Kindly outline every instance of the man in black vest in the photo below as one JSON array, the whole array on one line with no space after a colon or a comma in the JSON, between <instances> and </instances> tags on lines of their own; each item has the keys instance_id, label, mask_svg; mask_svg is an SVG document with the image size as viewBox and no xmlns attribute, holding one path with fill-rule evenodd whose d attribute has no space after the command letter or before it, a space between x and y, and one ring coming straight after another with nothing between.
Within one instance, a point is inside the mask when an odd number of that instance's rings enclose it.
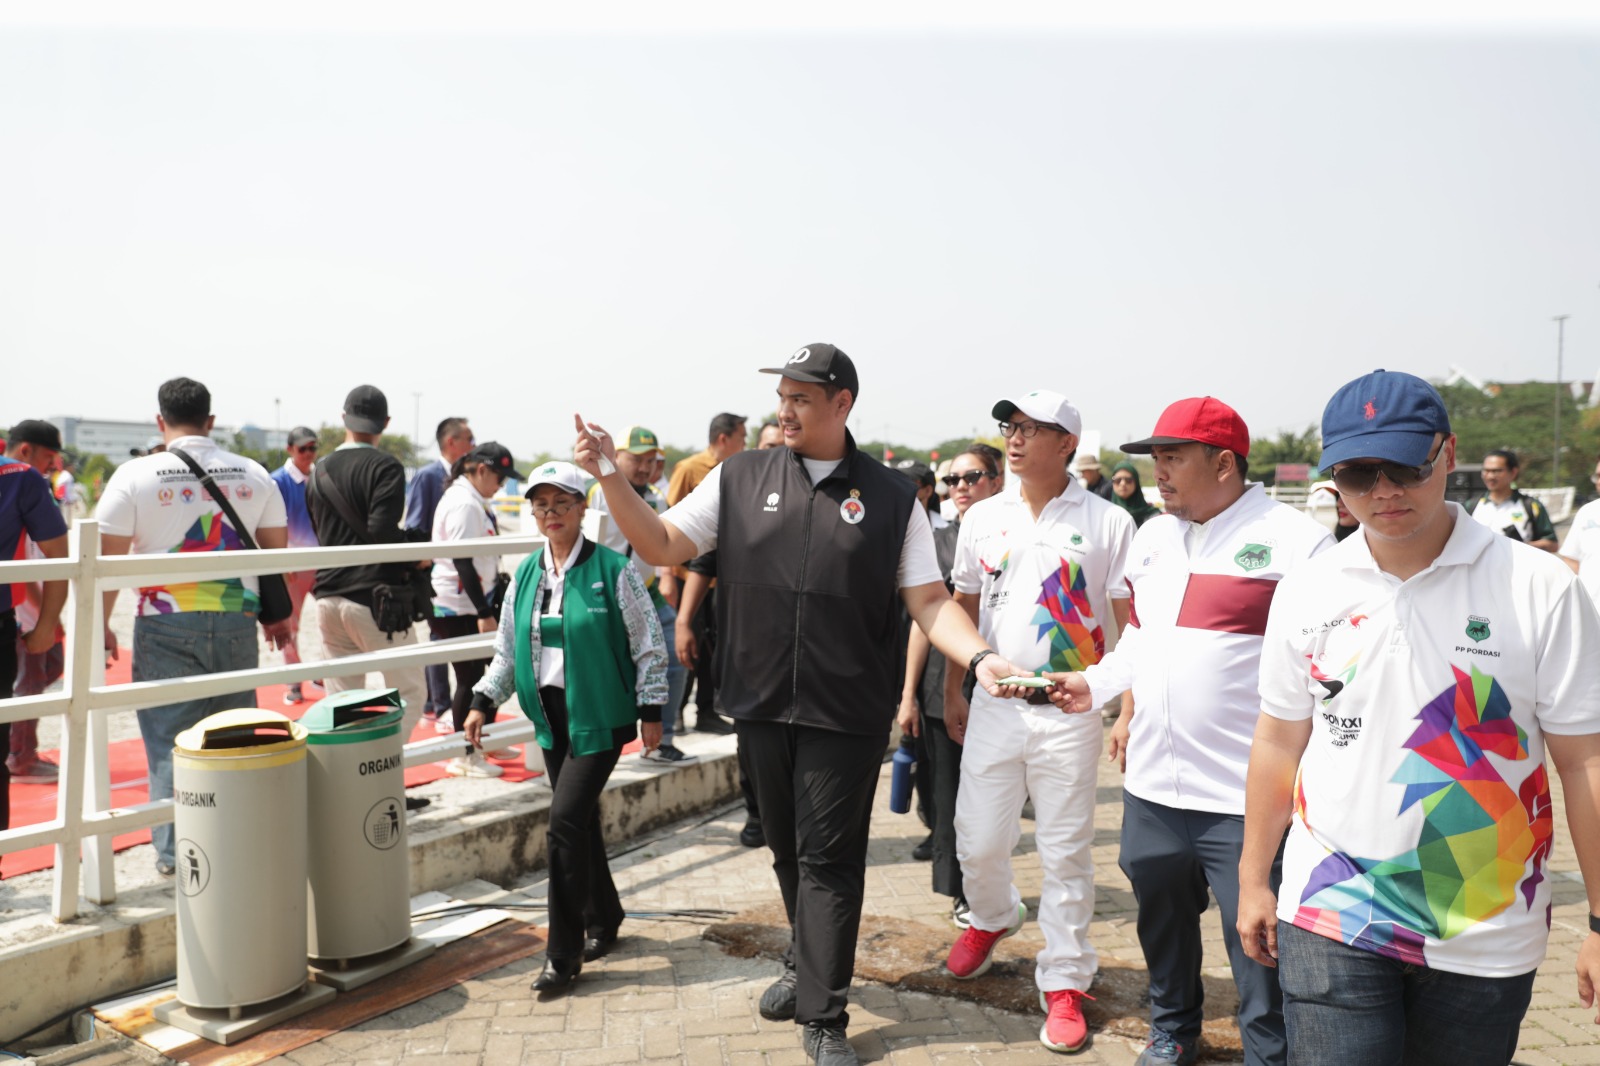
<instances>
[{"instance_id":1,"label":"man in black vest","mask_svg":"<svg viewBox=\"0 0 1600 1066\"><path fill-rule=\"evenodd\" d=\"M690 495L660 516L643 503L611 463L615 444L604 430L577 417L576 463L599 479L613 517L640 557L652 565L672 565L719 548L717 626L724 639L716 651L722 708L733 720L749 767L792 932L783 975L761 998L762 1016L801 1023L808 1057L823 1066L850 1066L859 1060L846 1040L846 1004L860 919L871 804L898 699L896 600L898 595L932 643L999 697L1018 696L1021 691L998 683L1015 669L985 645L968 616L949 597L936 561L929 522L916 511L915 488L908 480L857 449L845 423L860 390L856 370L845 352L819 342L796 351L784 366L761 371L780 375L778 417L786 447L738 453L724 460Z\"/></svg>"}]
</instances>

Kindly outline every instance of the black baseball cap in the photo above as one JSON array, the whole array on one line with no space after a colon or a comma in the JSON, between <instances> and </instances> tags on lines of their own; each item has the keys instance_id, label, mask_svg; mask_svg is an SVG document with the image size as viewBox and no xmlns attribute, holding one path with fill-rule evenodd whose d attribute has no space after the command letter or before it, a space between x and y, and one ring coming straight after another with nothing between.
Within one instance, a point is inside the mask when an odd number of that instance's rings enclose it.
<instances>
[{"instance_id":1,"label":"black baseball cap","mask_svg":"<svg viewBox=\"0 0 1600 1066\"><path fill-rule=\"evenodd\" d=\"M922 462L912 459L905 459L895 464L894 469L907 476L920 486L933 487L937 482L932 469Z\"/></svg>"},{"instance_id":2,"label":"black baseball cap","mask_svg":"<svg viewBox=\"0 0 1600 1066\"><path fill-rule=\"evenodd\" d=\"M490 441L477 445L466 461L486 464L505 477L519 481L526 479L517 471L515 461L510 450L498 442Z\"/></svg>"},{"instance_id":3,"label":"black baseball cap","mask_svg":"<svg viewBox=\"0 0 1600 1066\"><path fill-rule=\"evenodd\" d=\"M59 452L63 449L59 428L51 423L41 420L30 419L15 423L6 438L9 445L30 444Z\"/></svg>"},{"instance_id":4,"label":"black baseball cap","mask_svg":"<svg viewBox=\"0 0 1600 1066\"><path fill-rule=\"evenodd\" d=\"M838 387L849 390L853 399L859 399L859 381L853 362L848 355L834 345L818 342L806 346L796 351L782 367L764 368L759 372L779 375L795 380Z\"/></svg>"},{"instance_id":5,"label":"black baseball cap","mask_svg":"<svg viewBox=\"0 0 1600 1066\"><path fill-rule=\"evenodd\" d=\"M294 447L306 443L318 441L318 433L307 426L297 426L289 431L286 441L287 447Z\"/></svg>"},{"instance_id":6,"label":"black baseball cap","mask_svg":"<svg viewBox=\"0 0 1600 1066\"><path fill-rule=\"evenodd\" d=\"M386 395L375 386L361 385L350 391L345 400L343 410L343 420L346 427L355 432L381 434L389 418Z\"/></svg>"}]
</instances>

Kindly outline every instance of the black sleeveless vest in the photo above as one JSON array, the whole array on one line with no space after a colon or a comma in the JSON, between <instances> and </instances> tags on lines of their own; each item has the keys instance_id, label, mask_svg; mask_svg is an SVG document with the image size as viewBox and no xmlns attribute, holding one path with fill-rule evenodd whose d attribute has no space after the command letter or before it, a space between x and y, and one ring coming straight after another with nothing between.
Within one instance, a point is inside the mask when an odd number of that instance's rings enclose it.
<instances>
[{"instance_id":1,"label":"black sleeveless vest","mask_svg":"<svg viewBox=\"0 0 1600 1066\"><path fill-rule=\"evenodd\" d=\"M836 471L814 487L799 457L786 448L742 452L723 462L720 477L717 595L719 699L726 714L744 720L792 722L846 733L886 736L899 701L897 600L899 559L916 497L913 482L859 451L848 434L846 457Z\"/></svg>"}]
</instances>

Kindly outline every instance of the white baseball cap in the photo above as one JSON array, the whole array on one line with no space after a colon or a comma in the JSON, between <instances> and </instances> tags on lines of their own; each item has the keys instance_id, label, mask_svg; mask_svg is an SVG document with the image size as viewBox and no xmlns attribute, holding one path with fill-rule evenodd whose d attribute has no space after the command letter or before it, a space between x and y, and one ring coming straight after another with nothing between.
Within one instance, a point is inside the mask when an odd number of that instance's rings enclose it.
<instances>
[{"instance_id":1,"label":"white baseball cap","mask_svg":"<svg viewBox=\"0 0 1600 1066\"><path fill-rule=\"evenodd\" d=\"M528 474L525 496L530 498L538 487L545 484L552 485L580 497L584 496L588 479L584 472L571 463L560 461L551 461L540 465Z\"/></svg>"},{"instance_id":2,"label":"white baseball cap","mask_svg":"<svg viewBox=\"0 0 1600 1066\"><path fill-rule=\"evenodd\" d=\"M992 416L1003 422L1011 420L1013 415L1019 412L1038 422L1058 426L1075 436L1081 436L1082 430L1080 413L1063 395L1049 390L1034 390L1016 399L1003 399L996 402L992 410Z\"/></svg>"}]
</instances>

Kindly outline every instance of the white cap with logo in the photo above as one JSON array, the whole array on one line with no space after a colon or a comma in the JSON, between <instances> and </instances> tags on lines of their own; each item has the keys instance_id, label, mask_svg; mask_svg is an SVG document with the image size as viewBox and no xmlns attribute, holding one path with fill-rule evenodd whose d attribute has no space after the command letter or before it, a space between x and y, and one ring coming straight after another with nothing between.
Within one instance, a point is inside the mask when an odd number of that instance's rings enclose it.
<instances>
[{"instance_id":1,"label":"white cap with logo","mask_svg":"<svg viewBox=\"0 0 1600 1066\"><path fill-rule=\"evenodd\" d=\"M1076 436L1082 436L1082 421L1079 411L1061 394L1047 390L1034 390L1016 399L1003 399L996 402L992 410L992 416L1002 422L1009 421L1018 411L1037 422L1057 426Z\"/></svg>"}]
</instances>

